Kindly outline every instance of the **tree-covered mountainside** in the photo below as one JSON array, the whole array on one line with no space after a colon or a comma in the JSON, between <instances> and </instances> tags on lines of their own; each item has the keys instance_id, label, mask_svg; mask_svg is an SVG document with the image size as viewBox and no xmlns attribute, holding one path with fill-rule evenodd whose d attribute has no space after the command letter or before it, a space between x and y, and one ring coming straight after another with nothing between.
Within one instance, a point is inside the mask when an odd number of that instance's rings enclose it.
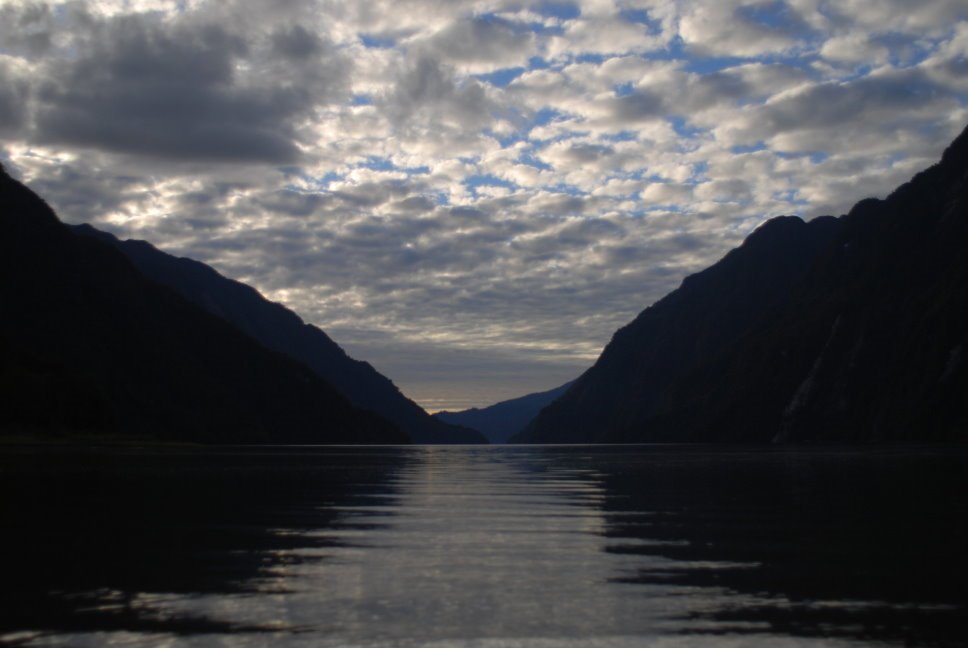
<instances>
[{"instance_id":1,"label":"tree-covered mountainside","mask_svg":"<svg viewBox=\"0 0 968 648\"><path fill-rule=\"evenodd\" d=\"M195 260L173 256L157 249L145 241L130 240L124 241L87 225L74 227L75 232L108 243L120 251L148 278L170 288L209 313L225 320L266 347L303 363L358 407L375 412L388 419L418 443L481 443L486 440L475 431L436 420L403 394L391 381L366 362L353 359L322 330L306 323L295 313L281 305L268 300L252 287L225 277L209 266Z\"/></svg>"},{"instance_id":2,"label":"tree-covered mountainside","mask_svg":"<svg viewBox=\"0 0 968 648\"><path fill-rule=\"evenodd\" d=\"M112 245L75 233L60 222L44 200L0 169L0 431L69 434L73 432L119 433L173 440L219 443L345 443L406 442L407 436L383 417L358 409L303 364L268 349L222 319L200 309L174 291L147 278Z\"/></svg>"},{"instance_id":3,"label":"tree-covered mountainside","mask_svg":"<svg viewBox=\"0 0 968 648\"><path fill-rule=\"evenodd\" d=\"M707 270L686 278L679 288L641 313L634 321L617 332L596 363L562 397L546 408L516 440L532 442L637 442L641 441L830 442L968 440L968 133L964 133L946 150L940 163L923 172L882 200L865 199L840 218L824 217L805 222L792 216L773 219L752 233L743 244Z\"/></svg>"}]
</instances>

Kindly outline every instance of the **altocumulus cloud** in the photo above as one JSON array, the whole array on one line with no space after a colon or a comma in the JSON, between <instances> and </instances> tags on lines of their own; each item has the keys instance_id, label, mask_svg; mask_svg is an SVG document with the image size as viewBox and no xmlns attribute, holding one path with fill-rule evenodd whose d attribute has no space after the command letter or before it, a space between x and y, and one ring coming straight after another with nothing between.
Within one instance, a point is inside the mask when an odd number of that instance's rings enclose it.
<instances>
[{"instance_id":1,"label":"altocumulus cloud","mask_svg":"<svg viewBox=\"0 0 968 648\"><path fill-rule=\"evenodd\" d=\"M614 330L689 274L714 261L766 218L781 214L837 214L867 195L881 195L932 161L968 120L968 6L951 0L722 0L466 1L280 2L128 0L50 3L6 1L0 7L0 154L5 164L45 194L67 221L86 222L204 261L282 301L396 380L407 393L430 407L477 405L564 382L589 365Z\"/></svg>"}]
</instances>

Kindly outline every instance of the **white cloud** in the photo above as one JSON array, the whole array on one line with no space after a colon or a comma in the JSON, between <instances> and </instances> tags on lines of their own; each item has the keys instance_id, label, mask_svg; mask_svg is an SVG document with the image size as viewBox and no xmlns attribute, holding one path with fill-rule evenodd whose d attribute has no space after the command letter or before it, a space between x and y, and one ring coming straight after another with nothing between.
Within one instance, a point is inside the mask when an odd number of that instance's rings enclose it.
<instances>
[{"instance_id":1,"label":"white cloud","mask_svg":"<svg viewBox=\"0 0 968 648\"><path fill-rule=\"evenodd\" d=\"M679 25L679 33L687 46L702 54L748 57L786 52L802 45L805 34L788 22L800 18L795 12L774 11L776 6L768 3L732 0L714 3L702 2L684 3Z\"/></svg>"},{"instance_id":2,"label":"white cloud","mask_svg":"<svg viewBox=\"0 0 968 648\"><path fill-rule=\"evenodd\" d=\"M826 41L820 50L820 55L826 59L838 63L862 64L879 66L887 62L889 56L889 52L886 46L871 41L870 34L860 31L830 38Z\"/></svg>"}]
</instances>

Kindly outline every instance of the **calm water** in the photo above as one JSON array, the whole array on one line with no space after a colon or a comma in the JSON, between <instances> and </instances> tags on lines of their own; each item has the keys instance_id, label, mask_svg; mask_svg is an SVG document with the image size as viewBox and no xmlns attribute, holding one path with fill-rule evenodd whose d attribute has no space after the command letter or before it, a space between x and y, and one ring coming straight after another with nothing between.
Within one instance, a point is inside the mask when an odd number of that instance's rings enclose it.
<instances>
[{"instance_id":1,"label":"calm water","mask_svg":"<svg viewBox=\"0 0 968 648\"><path fill-rule=\"evenodd\" d=\"M536 646L732 646L965 645L968 565L968 450L900 449L820 451L750 450L676 446L574 447L427 447L81 451L9 449L0 452L3 572L0 581L0 643L31 646Z\"/></svg>"}]
</instances>

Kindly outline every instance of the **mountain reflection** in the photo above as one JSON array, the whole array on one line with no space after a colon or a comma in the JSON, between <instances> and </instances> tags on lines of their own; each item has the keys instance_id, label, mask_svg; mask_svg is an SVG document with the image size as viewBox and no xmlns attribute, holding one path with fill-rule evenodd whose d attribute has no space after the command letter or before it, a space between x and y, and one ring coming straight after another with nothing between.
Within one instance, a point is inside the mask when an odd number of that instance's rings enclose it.
<instances>
[{"instance_id":1,"label":"mountain reflection","mask_svg":"<svg viewBox=\"0 0 968 648\"><path fill-rule=\"evenodd\" d=\"M964 579L968 572L968 512L964 498L967 484L964 451L866 448L861 452L792 450L780 451L726 451L684 447L632 454L606 463L614 468L604 476L606 531L610 552L662 559L658 564L639 565L613 578L618 583L669 585L721 593L710 605L683 614L681 633L764 634L890 640L907 643L957 644L968 601Z\"/></svg>"},{"instance_id":2,"label":"mountain reflection","mask_svg":"<svg viewBox=\"0 0 968 648\"><path fill-rule=\"evenodd\" d=\"M0 513L3 517L4 578L0 593L3 610L0 634L26 630L47 633L98 631L189 634L292 629L278 622L255 622L205 614L197 603L207 595L219 595L223 601L263 592L279 592L290 586L284 576L296 566L319 559L306 551L348 541L318 534L320 529L373 528L365 515L342 514L342 510L394 501L393 475L406 465L406 456L396 452L391 462L379 451L343 453L333 450L255 448L228 450L103 450L65 452L54 449L6 450L0 457Z\"/></svg>"},{"instance_id":3,"label":"mountain reflection","mask_svg":"<svg viewBox=\"0 0 968 648\"><path fill-rule=\"evenodd\" d=\"M471 447L467 446L111 451L7 451L0 455L0 500L5 523L0 642L86 646L158 642L175 647L222 645L346 646L367 645L526 647L605 645L630 648L659 637L665 646L705 646L724 638L745 646L846 646L856 640L939 646L959 645L966 604L966 485L968 457L963 450L871 449L862 452L658 446Z\"/></svg>"}]
</instances>

